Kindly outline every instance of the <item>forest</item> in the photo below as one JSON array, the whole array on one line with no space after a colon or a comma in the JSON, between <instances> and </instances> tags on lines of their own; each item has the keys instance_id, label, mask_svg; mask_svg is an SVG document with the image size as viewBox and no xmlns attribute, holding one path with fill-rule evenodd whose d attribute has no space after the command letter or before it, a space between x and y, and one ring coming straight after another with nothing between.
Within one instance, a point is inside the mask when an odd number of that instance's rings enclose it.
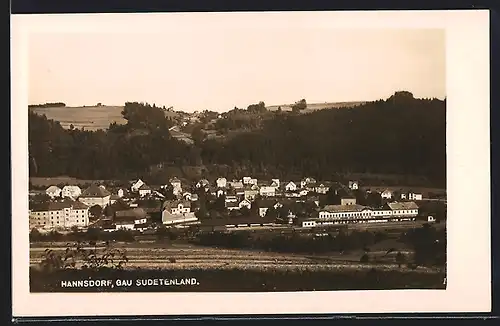
<instances>
[{"instance_id":1,"label":"forest","mask_svg":"<svg viewBox=\"0 0 500 326\"><path fill-rule=\"evenodd\" d=\"M292 112L267 112L258 127L248 129L222 141L197 137L195 143L190 145L171 137L168 127L173 123L165 117L163 108L145 103L126 102L122 114L127 121L125 125L111 124L107 130L89 131L73 128L65 129L57 122L29 111L29 138L30 176L48 177L65 175L83 179L109 179L122 180L151 175L153 170L168 166L204 166L211 174L219 166L227 166L229 173L226 177L240 177L239 173L251 172L256 176L260 175L288 179L306 175L321 180L332 180L340 173L390 174L423 176L433 187L446 187L446 100L414 98L410 92L396 92L391 98L366 103L352 108L326 109L308 113ZM261 103L248 107L249 114L262 114Z\"/></svg>"}]
</instances>

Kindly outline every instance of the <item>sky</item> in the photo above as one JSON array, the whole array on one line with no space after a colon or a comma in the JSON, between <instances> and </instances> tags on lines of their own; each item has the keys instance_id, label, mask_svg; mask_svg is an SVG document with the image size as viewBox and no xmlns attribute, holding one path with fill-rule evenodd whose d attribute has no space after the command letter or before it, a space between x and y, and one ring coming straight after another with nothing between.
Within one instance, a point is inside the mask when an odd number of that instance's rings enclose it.
<instances>
[{"instance_id":1,"label":"sky","mask_svg":"<svg viewBox=\"0 0 500 326\"><path fill-rule=\"evenodd\" d=\"M353 101L367 101L387 98L397 90L409 90L416 98L431 97L444 98L446 94L445 32L438 29L343 29L324 27L293 26L288 28L239 25L230 28L217 25L204 27L200 24L149 32L126 33L66 32L31 33L29 40L29 102L34 105L49 102L64 102L68 106L94 105L99 102L105 105L122 105L128 101L147 102L189 112L200 110L226 111L236 107L245 108L250 104L263 101L268 105L290 104L303 98L309 103Z\"/></svg>"}]
</instances>

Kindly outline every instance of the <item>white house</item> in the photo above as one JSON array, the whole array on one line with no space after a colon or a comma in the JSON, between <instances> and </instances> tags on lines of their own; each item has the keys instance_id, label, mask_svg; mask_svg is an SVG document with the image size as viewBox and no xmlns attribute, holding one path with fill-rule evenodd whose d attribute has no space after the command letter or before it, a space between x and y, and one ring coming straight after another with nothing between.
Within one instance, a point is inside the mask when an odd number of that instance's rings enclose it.
<instances>
[{"instance_id":1,"label":"white house","mask_svg":"<svg viewBox=\"0 0 500 326\"><path fill-rule=\"evenodd\" d=\"M138 190L140 196L143 197L151 194L152 193L152 189L148 186L145 184L143 184Z\"/></svg>"},{"instance_id":2,"label":"white house","mask_svg":"<svg viewBox=\"0 0 500 326\"><path fill-rule=\"evenodd\" d=\"M182 196L185 200L192 200L192 193L188 192L184 192Z\"/></svg>"},{"instance_id":3,"label":"white house","mask_svg":"<svg viewBox=\"0 0 500 326\"><path fill-rule=\"evenodd\" d=\"M315 192L319 194L325 194L329 191L329 187L323 184L319 184L321 185L316 186L314 189Z\"/></svg>"},{"instance_id":4,"label":"white house","mask_svg":"<svg viewBox=\"0 0 500 326\"><path fill-rule=\"evenodd\" d=\"M61 196L64 198L70 198L74 200L76 200L82 193L82 191L80 187L78 186L67 185L62 188Z\"/></svg>"},{"instance_id":5,"label":"white house","mask_svg":"<svg viewBox=\"0 0 500 326\"><path fill-rule=\"evenodd\" d=\"M64 201L40 203L41 204L34 204L30 205L29 214L29 223L31 227L50 228L70 228L75 226L80 227L86 227L89 223L89 206L77 201L71 200L64 200Z\"/></svg>"},{"instance_id":6,"label":"white house","mask_svg":"<svg viewBox=\"0 0 500 326\"><path fill-rule=\"evenodd\" d=\"M285 189L287 191L292 192L290 191L295 191L297 190L297 186L294 182L290 181L290 182L286 184Z\"/></svg>"},{"instance_id":7,"label":"white house","mask_svg":"<svg viewBox=\"0 0 500 326\"><path fill-rule=\"evenodd\" d=\"M196 188L206 188L210 186L210 182L206 179L203 179L199 180L196 184Z\"/></svg>"},{"instance_id":8,"label":"white house","mask_svg":"<svg viewBox=\"0 0 500 326\"><path fill-rule=\"evenodd\" d=\"M61 189L58 187L53 185L49 187L45 191L47 195L52 198L59 197L61 194Z\"/></svg>"},{"instance_id":9,"label":"white house","mask_svg":"<svg viewBox=\"0 0 500 326\"><path fill-rule=\"evenodd\" d=\"M300 185L301 188L305 188L308 185L317 183L315 182L317 181L313 178L308 177L301 180Z\"/></svg>"},{"instance_id":10,"label":"white house","mask_svg":"<svg viewBox=\"0 0 500 326\"><path fill-rule=\"evenodd\" d=\"M244 187L243 182L235 180L231 181L233 182L229 182L229 184L232 188L237 190L239 189L243 189Z\"/></svg>"},{"instance_id":11,"label":"white house","mask_svg":"<svg viewBox=\"0 0 500 326\"><path fill-rule=\"evenodd\" d=\"M256 178L252 178L250 179L248 184L251 185L255 185L255 187L258 183L258 180Z\"/></svg>"},{"instance_id":12,"label":"white house","mask_svg":"<svg viewBox=\"0 0 500 326\"><path fill-rule=\"evenodd\" d=\"M238 202L238 200L237 196L229 195L225 197L225 203L234 203Z\"/></svg>"},{"instance_id":13,"label":"white house","mask_svg":"<svg viewBox=\"0 0 500 326\"><path fill-rule=\"evenodd\" d=\"M140 179L136 181L132 184L131 189L132 192L137 192L141 186L145 184L141 179Z\"/></svg>"},{"instance_id":14,"label":"white house","mask_svg":"<svg viewBox=\"0 0 500 326\"><path fill-rule=\"evenodd\" d=\"M314 220L305 220L301 222L301 227L306 228L311 227L315 227L316 225L316 221Z\"/></svg>"},{"instance_id":15,"label":"white house","mask_svg":"<svg viewBox=\"0 0 500 326\"><path fill-rule=\"evenodd\" d=\"M391 191L387 189L385 190L381 193L381 198L386 199L391 199L393 195L392 191Z\"/></svg>"},{"instance_id":16,"label":"white house","mask_svg":"<svg viewBox=\"0 0 500 326\"><path fill-rule=\"evenodd\" d=\"M173 192L174 196L178 196L178 195L182 194L182 186L181 181L177 178L175 177L169 180L169 181L173 188Z\"/></svg>"},{"instance_id":17,"label":"white house","mask_svg":"<svg viewBox=\"0 0 500 326\"><path fill-rule=\"evenodd\" d=\"M432 216L428 216L427 221L430 222L435 222L436 221L434 217Z\"/></svg>"},{"instance_id":18,"label":"white house","mask_svg":"<svg viewBox=\"0 0 500 326\"><path fill-rule=\"evenodd\" d=\"M262 186L261 188L260 186L259 192L260 196L265 197L270 197L275 196L276 192L276 188L271 186Z\"/></svg>"},{"instance_id":19,"label":"white house","mask_svg":"<svg viewBox=\"0 0 500 326\"><path fill-rule=\"evenodd\" d=\"M239 206L240 209L244 207L248 208L249 210L251 207L251 202L247 199L245 199L241 201L238 206Z\"/></svg>"},{"instance_id":20,"label":"white house","mask_svg":"<svg viewBox=\"0 0 500 326\"><path fill-rule=\"evenodd\" d=\"M144 209L140 208L131 208L133 209L121 210L116 212L113 221L117 230L120 229L140 229L145 228L148 222L148 217Z\"/></svg>"},{"instance_id":21,"label":"white house","mask_svg":"<svg viewBox=\"0 0 500 326\"><path fill-rule=\"evenodd\" d=\"M271 186L276 187L274 188L279 188L280 186L280 179L276 178L273 178L271 181Z\"/></svg>"},{"instance_id":22,"label":"white house","mask_svg":"<svg viewBox=\"0 0 500 326\"><path fill-rule=\"evenodd\" d=\"M215 193L217 197L220 197L225 195L226 193L225 189L221 188L217 189L216 193Z\"/></svg>"},{"instance_id":23,"label":"white house","mask_svg":"<svg viewBox=\"0 0 500 326\"><path fill-rule=\"evenodd\" d=\"M308 196L306 195L310 192L306 189L303 189L298 192L299 196Z\"/></svg>"},{"instance_id":24,"label":"white house","mask_svg":"<svg viewBox=\"0 0 500 326\"><path fill-rule=\"evenodd\" d=\"M216 182L218 188L225 188L227 185L227 179L223 177L219 178L218 178Z\"/></svg>"},{"instance_id":25,"label":"white house","mask_svg":"<svg viewBox=\"0 0 500 326\"><path fill-rule=\"evenodd\" d=\"M250 184L252 178L250 177L243 177L242 181L244 185L246 185Z\"/></svg>"},{"instance_id":26,"label":"white house","mask_svg":"<svg viewBox=\"0 0 500 326\"><path fill-rule=\"evenodd\" d=\"M359 187L359 185L357 181L349 181L349 189L353 190L357 190Z\"/></svg>"},{"instance_id":27,"label":"white house","mask_svg":"<svg viewBox=\"0 0 500 326\"><path fill-rule=\"evenodd\" d=\"M269 208L270 207L259 207L259 216L261 217L265 217Z\"/></svg>"},{"instance_id":28,"label":"white house","mask_svg":"<svg viewBox=\"0 0 500 326\"><path fill-rule=\"evenodd\" d=\"M408 200L413 200L417 201L422 200L422 194L410 192L409 194L408 192Z\"/></svg>"},{"instance_id":29,"label":"white house","mask_svg":"<svg viewBox=\"0 0 500 326\"><path fill-rule=\"evenodd\" d=\"M122 189L118 189L117 193L118 197L122 198L125 194L124 190Z\"/></svg>"},{"instance_id":30,"label":"white house","mask_svg":"<svg viewBox=\"0 0 500 326\"><path fill-rule=\"evenodd\" d=\"M186 200L178 200L174 201L166 201L163 205L163 211L166 211L173 215L180 215L188 213L192 212L191 211L191 202Z\"/></svg>"},{"instance_id":31,"label":"white house","mask_svg":"<svg viewBox=\"0 0 500 326\"><path fill-rule=\"evenodd\" d=\"M104 208L105 206L109 205L111 193L104 188L96 185L92 185L86 189L78 199L81 202L90 207L95 206L93 205L98 205Z\"/></svg>"}]
</instances>

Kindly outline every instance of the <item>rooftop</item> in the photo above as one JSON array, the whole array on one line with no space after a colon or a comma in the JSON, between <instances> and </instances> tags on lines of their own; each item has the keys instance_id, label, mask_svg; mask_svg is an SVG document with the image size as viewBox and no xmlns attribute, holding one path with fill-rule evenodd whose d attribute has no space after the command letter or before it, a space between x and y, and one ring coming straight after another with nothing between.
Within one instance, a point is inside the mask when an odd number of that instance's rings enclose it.
<instances>
[{"instance_id":1,"label":"rooftop","mask_svg":"<svg viewBox=\"0 0 500 326\"><path fill-rule=\"evenodd\" d=\"M416 203L412 202L394 202L392 203L388 203L389 208L393 210L411 210L418 209L418 205Z\"/></svg>"},{"instance_id":2,"label":"rooftop","mask_svg":"<svg viewBox=\"0 0 500 326\"><path fill-rule=\"evenodd\" d=\"M365 206L355 204L353 205L327 205L320 211L325 211L333 213L340 212L360 212L367 209L371 209L370 208Z\"/></svg>"},{"instance_id":3,"label":"rooftop","mask_svg":"<svg viewBox=\"0 0 500 326\"><path fill-rule=\"evenodd\" d=\"M84 191L80 197L85 198L102 198L110 195L110 192L105 189L104 188L94 184L95 185L92 185Z\"/></svg>"}]
</instances>

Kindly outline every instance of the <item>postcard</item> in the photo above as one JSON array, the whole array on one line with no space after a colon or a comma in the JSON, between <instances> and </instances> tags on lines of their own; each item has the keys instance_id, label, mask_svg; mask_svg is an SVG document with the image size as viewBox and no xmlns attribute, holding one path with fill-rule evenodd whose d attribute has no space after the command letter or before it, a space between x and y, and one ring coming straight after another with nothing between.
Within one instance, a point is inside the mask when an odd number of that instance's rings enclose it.
<instances>
[{"instance_id":1,"label":"postcard","mask_svg":"<svg viewBox=\"0 0 500 326\"><path fill-rule=\"evenodd\" d=\"M490 310L489 39L488 11L277 12L53 15L12 16L13 303L15 316L166 315L403 312L481 312Z\"/></svg>"}]
</instances>

